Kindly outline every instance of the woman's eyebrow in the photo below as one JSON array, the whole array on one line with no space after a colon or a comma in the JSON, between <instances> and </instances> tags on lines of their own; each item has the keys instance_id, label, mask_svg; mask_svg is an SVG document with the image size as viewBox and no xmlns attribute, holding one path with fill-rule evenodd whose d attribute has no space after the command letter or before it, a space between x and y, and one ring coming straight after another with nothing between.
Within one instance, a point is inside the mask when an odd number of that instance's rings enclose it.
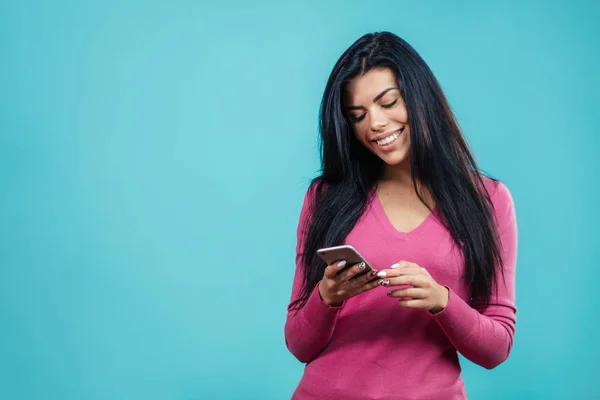
<instances>
[{"instance_id":1,"label":"woman's eyebrow","mask_svg":"<svg viewBox=\"0 0 600 400\"><path fill-rule=\"evenodd\" d=\"M388 92L392 90L398 90L400 89L396 87L393 87L386 89L375 97L372 102L376 102ZM349 105L351 106L346 106L345 108L346 110L365 109L363 108L365 107L361 106Z\"/></svg>"}]
</instances>

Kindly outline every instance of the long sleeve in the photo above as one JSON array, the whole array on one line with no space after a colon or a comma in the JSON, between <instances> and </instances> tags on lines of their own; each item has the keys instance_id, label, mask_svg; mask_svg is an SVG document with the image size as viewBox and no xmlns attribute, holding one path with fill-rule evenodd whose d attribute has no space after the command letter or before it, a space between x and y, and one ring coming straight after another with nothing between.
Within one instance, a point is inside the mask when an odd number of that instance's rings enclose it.
<instances>
[{"instance_id":1,"label":"long sleeve","mask_svg":"<svg viewBox=\"0 0 600 400\"><path fill-rule=\"evenodd\" d=\"M319 354L331 339L339 312L343 306L331 307L321 300L318 290L318 285L314 288L306 304L299 310L292 309L294 301L299 298L303 287L304 271L301 261L304 243L310 222L312 205L314 204L315 186L313 185L306 194L300 215L297 232L296 259L296 266L291 295L285 326L285 339L287 347L292 354L301 362L308 363Z\"/></svg>"},{"instance_id":2,"label":"long sleeve","mask_svg":"<svg viewBox=\"0 0 600 400\"><path fill-rule=\"evenodd\" d=\"M512 348L516 321L515 290L515 277L518 241L516 216L512 196L506 187L498 182L496 190L492 197L492 201L494 205L496 222L499 230L504 266L504 279L499 274L497 293L493 291L489 306L482 313L471 307L450 288L447 308L433 316L459 353L471 361L485 368L490 369L494 368L506 360Z\"/></svg>"}]
</instances>

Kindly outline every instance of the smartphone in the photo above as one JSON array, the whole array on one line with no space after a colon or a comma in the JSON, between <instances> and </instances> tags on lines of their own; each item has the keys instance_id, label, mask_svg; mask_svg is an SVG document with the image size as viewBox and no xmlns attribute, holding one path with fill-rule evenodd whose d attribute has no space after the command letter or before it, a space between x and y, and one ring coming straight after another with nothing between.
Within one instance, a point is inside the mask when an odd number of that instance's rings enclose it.
<instances>
[{"instance_id":1,"label":"smartphone","mask_svg":"<svg viewBox=\"0 0 600 400\"><path fill-rule=\"evenodd\" d=\"M345 260L347 263L343 270L357 263L364 262L366 266L364 272L357 275L358 276L362 275L362 274L374 269L356 249L350 245L343 245L339 246L317 249L317 255L329 265L333 264L340 261Z\"/></svg>"}]
</instances>

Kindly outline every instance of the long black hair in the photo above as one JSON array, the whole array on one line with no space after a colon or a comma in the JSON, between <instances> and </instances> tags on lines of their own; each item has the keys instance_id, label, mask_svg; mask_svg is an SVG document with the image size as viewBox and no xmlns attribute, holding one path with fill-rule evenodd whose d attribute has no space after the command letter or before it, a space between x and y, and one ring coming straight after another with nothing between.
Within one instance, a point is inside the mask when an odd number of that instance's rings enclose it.
<instances>
[{"instance_id":1,"label":"long black hair","mask_svg":"<svg viewBox=\"0 0 600 400\"><path fill-rule=\"evenodd\" d=\"M407 110L410 129L410 156L411 176L414 188L421 201L426 205L419 184L427 190L442 216L443 221L464 256L466 269L466 279L470 288L472 302L484 308L488 305L494 287L497 283L496 266L502 271L502 257L490 197L484 185L482 175L457 123L439 83L421 56L404 40L389 32L379 32L364 35L345 51L334 67L326 86L320 109L320 127L321 175L313 179L311 186L316 194L310 213L301 261L304 268L304 284L300 296L291 306L296 309L302 308L317 284L322 279L326 265L316 254L318 248L342 244L364 211L383 170L383 161L366 149L355 137L349 117L343 110L342 101L346 85L354 78L374 68L388 68L395 73Z\"/></svg>"}]
</instances>

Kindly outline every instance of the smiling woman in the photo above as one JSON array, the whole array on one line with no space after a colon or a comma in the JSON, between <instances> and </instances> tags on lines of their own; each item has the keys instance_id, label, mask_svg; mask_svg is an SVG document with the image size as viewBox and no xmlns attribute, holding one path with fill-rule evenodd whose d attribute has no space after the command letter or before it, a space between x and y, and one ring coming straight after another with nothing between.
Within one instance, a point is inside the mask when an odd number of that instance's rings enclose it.
<instances>
[{"instance_id":1,"label":"smiling woman","mask_svg":"<svg viewBox=\"0 0 600 400\"><path fill-rule=\"evenodd\" d=\"M373 149L372 151L388 164L397 164L401 162L407 162L410 148L410 128L408 124L408 117L406 107L400 93L396 77L389 68L375 68L348 83L346 101L351 104L344 107L349 114L349 119L354 125L356 137L366 148ZM386 88L371 99L371 96L382 88Z\"/></svg>"},{"instance_id":2,"label":"smiling woman","mask_svg":"<svg viewBox=\"0 0 600 400\"><path fill-rule=\"evenodd\" d=\"M338 60L327 83L321 108L322 174L314 179L305 197L298 227L296 270L285 329L287 347L307 367L293 398L393 399L416 398L441 399L466 398L458 354L490 370L504 361L511 351L516 320L515 287L517 228L512 196L504 185L481 174L437 81L425 62L408 43L388 31L361 37ZM343 262L327 265L317 257L317 249L343 244L353 245L377 271L362 275L359 266L347 265Z\"/></svg>"}]
</instances>

